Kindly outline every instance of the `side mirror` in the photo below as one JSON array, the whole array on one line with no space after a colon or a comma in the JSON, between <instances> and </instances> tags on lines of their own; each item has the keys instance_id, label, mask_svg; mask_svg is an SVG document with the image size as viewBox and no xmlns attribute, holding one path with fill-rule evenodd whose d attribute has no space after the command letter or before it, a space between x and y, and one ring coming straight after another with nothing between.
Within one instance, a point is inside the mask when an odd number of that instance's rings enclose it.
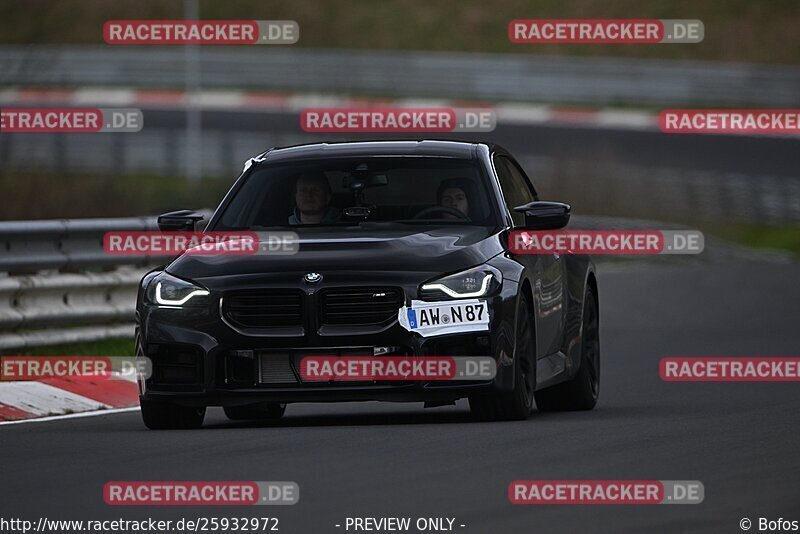
<instances>
[{"instance_id":1,"label":"side mirror","mask_svg":"<svg viewBox=\"0 0 800 534\"><path fill-rule=\"evenodd\" d=\"M531 230L549 230L563 228L568 224L570 218L571 208L568 204L558 202L542 201L534 201L527 204L515 207L513 211L525 213L525 228Z\"/></svg>"},{"instance_id":2,"label":"side mirror","mask_svg":"<svg viewBox=\"0 0 800 534\"><path fill-rule=\"evenodd\" d=\"M179 210L160 215L157 220L159 229L162 231L194 231L197 222L203 219L204 215L191 210Z\"/></svg>"}]
</instances>

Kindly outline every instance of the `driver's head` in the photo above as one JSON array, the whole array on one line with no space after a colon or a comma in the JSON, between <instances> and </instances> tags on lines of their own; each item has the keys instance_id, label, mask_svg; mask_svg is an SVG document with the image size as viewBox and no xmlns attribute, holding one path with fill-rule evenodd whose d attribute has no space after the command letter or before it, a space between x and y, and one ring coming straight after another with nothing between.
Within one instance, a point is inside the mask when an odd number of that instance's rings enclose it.
<instances>
[{"instance_id":1,"label":"driver's head","mask_svg":"<svg viewBox=\"0 0 800 534\"><path fill-rule=\"evenodd\" d=\"M295 199L297 210L304 219L322 217L330 204L331 200L331 187L327 179L323 173L319 172L308 172L297 177L295 184Z\"/></svg>"},{"instance_id":2,"label":"driver's head","mask_svg":"<svg viewBox=\"0 0 800 534\"><path fill-rule=\"evenodd\" d=\"M469 200L467 191L470 189L468 181L464 179L448 179L441 182L437 192L437 202L440 206L458 210L466 216L469 216Z\"/></svg>"}]
</instances>

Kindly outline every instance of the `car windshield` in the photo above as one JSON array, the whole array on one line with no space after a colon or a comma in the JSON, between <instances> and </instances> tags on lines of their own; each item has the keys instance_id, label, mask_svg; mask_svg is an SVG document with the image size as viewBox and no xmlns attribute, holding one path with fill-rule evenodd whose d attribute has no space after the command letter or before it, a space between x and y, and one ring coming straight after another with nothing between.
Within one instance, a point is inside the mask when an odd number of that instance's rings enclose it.
<instances>
[{"instance_id":1,"label":"car windshield","mask_svg":"<svg viewBox=\"0 0 800 534\"><path fill-rule=\"evenodd\" d=\"M497 220L485 174L477 161L443 157L360 157L356 158L332 158L261 165L253 169L222 213L215 226L215 230L255 230L279 227L332 226L376 223L495 226Z\"/></svg>"}]
</instances>

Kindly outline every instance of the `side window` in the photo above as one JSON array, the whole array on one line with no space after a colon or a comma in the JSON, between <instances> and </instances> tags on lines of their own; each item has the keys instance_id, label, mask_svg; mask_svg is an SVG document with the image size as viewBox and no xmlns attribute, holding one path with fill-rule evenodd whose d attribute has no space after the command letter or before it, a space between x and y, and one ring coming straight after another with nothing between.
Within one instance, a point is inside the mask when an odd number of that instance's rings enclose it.
<instances>
[{"instance_id":1,"label":"side window","mask_svg":"<svg viewBox=\"0 0 800 534\"><path fill-rule=\"evenodd\" d=\"M512 208L528 203L536 199L530 187L527 180L512 162L503 156L497 156L494 160L496 169L505 201L508 209L516 226L524 226L524 214L516 212Z\"/></svg>"}]
</instances>

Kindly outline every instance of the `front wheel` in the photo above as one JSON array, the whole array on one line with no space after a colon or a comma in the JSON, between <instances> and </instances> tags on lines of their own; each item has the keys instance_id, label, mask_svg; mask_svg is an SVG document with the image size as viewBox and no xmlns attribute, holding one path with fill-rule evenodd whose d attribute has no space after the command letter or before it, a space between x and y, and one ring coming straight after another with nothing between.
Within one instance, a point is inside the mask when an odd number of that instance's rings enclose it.
<instances>
[{"instance_id":1,"label":"front wheel","mask_svg":"<svg viewBox=\"0 0 800 534\"><path fill-rule=\"evenodd\" d=\"M473 416L479 420L524 420L528 418L532 408L535 384L535 349L532 325L532 318L526 301L522 300L517 314L516 345L514 357L514 386L511 391L493 395L474 396L469 398L470 408Z\"/></svg>"},{"instance_id":2,"label":"front wheel","mask_svg":"<svg viewBox=\"0 0 800 534\"><path fill-rule=\"evenodd\" d=\"M175 429L192 429L201 427L205 416L206 411L206 407L186 407L166 402L159 402L140 399L142 420L147 428L152 430Z\"/></svg>"},{"instance_id":3,"label":"front wheel","mask_svg":"<svg viewBox=\"0 0 800 534\"><path fill-rule=\"evenodd\" d=\"M537 407L541 411L571 411L590 410L594 408L598 400L600 379L599 315L595 290L588 285L584 302L581 347L581 358L580 367L575 377L568 381L540 391L535 394Z\"/></svg>"}]
</instances>

